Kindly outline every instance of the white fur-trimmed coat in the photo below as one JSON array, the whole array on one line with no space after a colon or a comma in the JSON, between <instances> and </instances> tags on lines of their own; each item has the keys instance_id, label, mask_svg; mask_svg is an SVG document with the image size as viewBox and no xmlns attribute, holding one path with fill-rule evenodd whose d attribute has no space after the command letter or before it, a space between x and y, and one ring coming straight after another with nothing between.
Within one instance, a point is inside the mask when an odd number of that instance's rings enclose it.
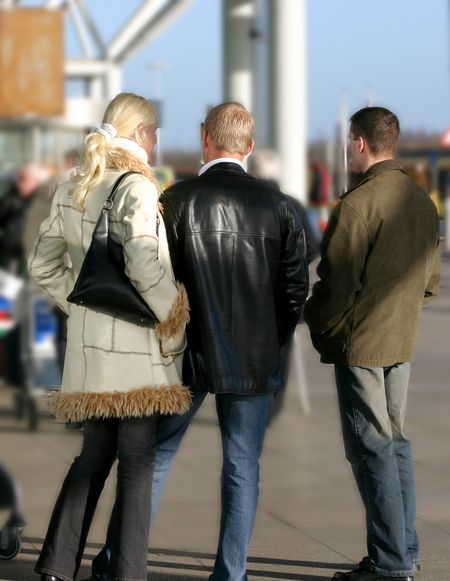
<instances>
[{"instance_id":1,"label":"white fur-trimmed coat","mask_svg":"<svg viewBox=\"0 0 450 581\"><path fill-rule=\"evenodd\" d=\"M67 302L66 298L71 291L91 241L93 231L103 204L117 178L128 169L145 172L146 166L128 155L129 161L124 167L108 169L100 185L87 195L84 212L75 206L69 194L70 182L63 183L56 191L49 216L42 224L28 261L30 275L68 315L67 348L61 390L53 399L52 408L57 416L74 421L96 418L143 416L155 413L183 413L189 406L191 396L189 390L181 384L182 354L185 346L184 331L188 316L188 303L184 287L175 283L172 270L163 221L158 211L158 192L156 186L143 175L130 175L119 185L110 219L110 228L114 237L123 245L127 274L160 322L155 329L141 327ZM65 252L70 256L72 268L65 267ZM157 234L157 216L159 216L159 230Z\"/></svg>"}]
</instances>

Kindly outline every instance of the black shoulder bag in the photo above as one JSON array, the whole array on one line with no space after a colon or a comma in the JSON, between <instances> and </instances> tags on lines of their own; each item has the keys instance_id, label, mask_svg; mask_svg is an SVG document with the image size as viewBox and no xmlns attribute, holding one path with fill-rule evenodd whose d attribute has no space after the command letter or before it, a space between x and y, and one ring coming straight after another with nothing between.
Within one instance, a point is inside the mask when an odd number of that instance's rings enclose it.
<instances>
[{"instance_id":1,"label":"black shoulder bag","mask_svg":"<svg viewBox=\"0 0 450 581\"><path fill-rule=\"evenodd\" d=\"M140 326L154 327L156 317L128 278L125 272L125 264L122 245L114 241L109 234L109 219L117 189L124 179L129 175L139 173L134 171L128 171L120 176L114 184L111 193L105 201L93 233L92 240L83 262L81 269L73 290L67 298L69 302Z\"/></svg>"}]
</instances>

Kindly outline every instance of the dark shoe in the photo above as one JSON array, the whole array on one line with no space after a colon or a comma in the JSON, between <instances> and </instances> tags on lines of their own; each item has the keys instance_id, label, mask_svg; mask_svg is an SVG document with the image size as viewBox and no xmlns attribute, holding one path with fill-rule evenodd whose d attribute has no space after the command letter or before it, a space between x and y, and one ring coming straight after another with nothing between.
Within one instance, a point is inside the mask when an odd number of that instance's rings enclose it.
<instances>
[{"instance_id":1,"label":"dark shoe","mask_svg":"<svg viewBox=\"0 0 450 581\"><path fill-rule=\"evenodd\" d=\"M108 581L107 575L105 574L95 574L88 578L80 581Z\"/></svg>"},{"instance_id":2,"label":"dark shoe","mask_svg":"<svg viewBox=\"0 0 450 581\"><path fill-rule=\"evenodd\" d=\"M83 427L83 426L82 422L66 422L65 425L65 429L69 430L73 430L73 431L77 430L81 430Z\"/></svg>"},{"instance_id":3,"label":"dark shoe","mask_svg":"<svg viewBox=\"0 0 450 581\"><path fill-rule=\"evenodd\" d=\"M47 574L41 574L41 581L64 581L59 578L55 576Z\"/></svg>"},{"instance_id":4,"label":"dark shoe","mask_svg":"<svg viewBox=\"0 0 450 581\"><path fill-rule=\"evenodd\" d=\"M351 571L347 572L336 572L331 580L350 581L414 581L414 577L412 576L395 577L389 576L383 576L374 572L369 571L363 567L361 562L356 568Z\"/></svg>"},{"instance_id":5,"label":"dark shoe","mask_svg":"<svg viewBox=\"0 0 450 581\"><path fill-rule=\"evenodd\" d=\"M367 571L357 572L352 571L347 573L339 572L335 573L332 580L349 581L414 581L414 576L406 576L399 577L385 576L372 572Z\"/></svg>"}]
</instances>

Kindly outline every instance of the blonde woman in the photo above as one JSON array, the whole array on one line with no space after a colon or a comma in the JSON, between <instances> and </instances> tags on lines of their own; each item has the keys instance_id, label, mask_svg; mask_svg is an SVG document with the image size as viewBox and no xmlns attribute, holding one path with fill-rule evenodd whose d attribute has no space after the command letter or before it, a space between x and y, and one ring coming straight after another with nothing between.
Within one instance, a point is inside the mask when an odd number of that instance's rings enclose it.
<instances>
[{"instance_id":1,"label":"blonde woman","mask_svg":"<svg viewBox=\"0 0 450 581\"><path fill-rule=\"evenodd\" d=\"M163 222L158 209L159 184L148 164L156 141L157 119L155 109L145 98L122 92L112 100L105 113L101 127L87 136L79 170L56 191L49 217L42 225L29 258L29 269L33 278L68 315L68 340L61 392L54 397L52 404L55 415L67 421L83 422L84 438L81 453L74 461L63 484L35 570L43 581L72 581L76 577L92 518L105 481L116 458L118 459L115 528L113 555L108 575L111 580L147 580L147 550L156 421L157 414L179 414L188 410L191 395L180 379L182 353L185 345L184 331L188 316L188 304L184 288L174 281ZM144 328L67 302L66 298L72 289L91 241L92 233L104 202L118 177L128 170L140 172L126 177L117 190L110 222L111 234L123 245L127 275L158 319L155 329ZM70 255L72 269L65 268L65 253Z\"/></svg>"}]
</instances>

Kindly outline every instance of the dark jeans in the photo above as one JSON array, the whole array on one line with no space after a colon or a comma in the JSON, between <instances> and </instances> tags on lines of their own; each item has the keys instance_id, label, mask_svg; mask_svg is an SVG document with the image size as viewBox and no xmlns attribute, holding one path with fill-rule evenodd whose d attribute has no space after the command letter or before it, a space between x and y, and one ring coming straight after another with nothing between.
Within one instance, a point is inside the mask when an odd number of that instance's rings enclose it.
<instances>
[{"instance_id":1,"label":"dark jeans","mask_svg":"<svg viewBox=\"0 0 450 581\"><path fill-rule=\"evenodd\" d=\"M222 442L223 460L221 482L221 519L218 551L211 579L215 581L247 581L246 562L257 507L259 488L259 461L262 450L272 395L256 395L216 394L216 406ZM195 394L191 408L184 415L158 416L156 434L157 439L153 485L151 520L156 515L166 480L173 460L188 426L207 394ZM92 572L95 579L103 580L109 561L114 555L114 548L111 542L115 527L114 507L108 532L108 537L104 549L93 559Z\"/></svg>"},{"instance_id":2,"label":"dark jeans","mask_svg":"<svg viewBox=\"0 0 450 581\"><path fill-rule=\"evenodd\" d=\"M108 570L108 579L147 581L147 560L151 497L151 487L154 459L156 416L144 418L92 420L84 422L84 439L81 453L74 461L66 477L52 515L42 550L35 569L37 573L47 573L66 581L73 581L78 571L90 526L99 498L114 461L118 458L115 521L114 532L111 537L112 557Z\"/></svg>"}]
</instances>

